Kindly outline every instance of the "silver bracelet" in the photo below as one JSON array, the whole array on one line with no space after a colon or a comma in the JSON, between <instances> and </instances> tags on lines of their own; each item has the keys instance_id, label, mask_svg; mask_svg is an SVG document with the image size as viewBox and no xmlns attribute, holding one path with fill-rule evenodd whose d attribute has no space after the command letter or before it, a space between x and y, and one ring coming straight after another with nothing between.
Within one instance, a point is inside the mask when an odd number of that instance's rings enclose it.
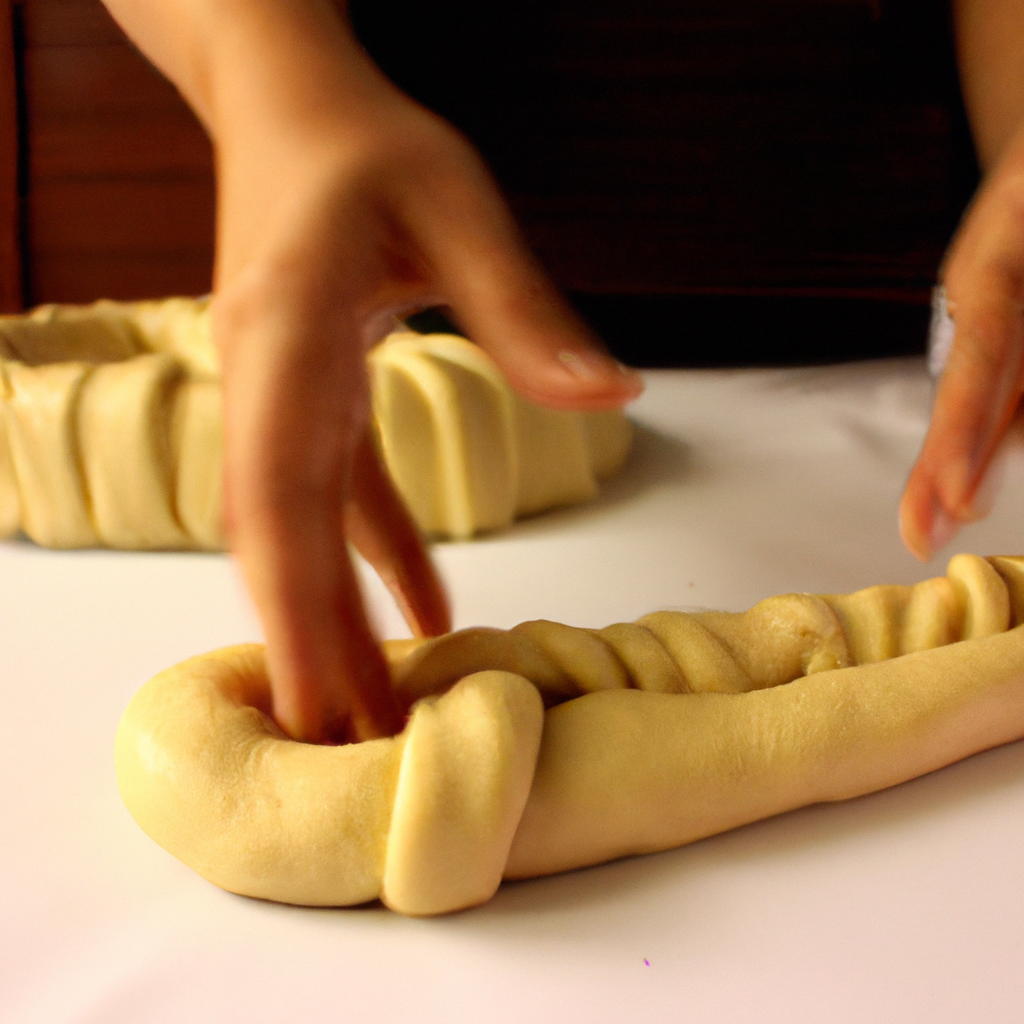
<instances>
[{"instance_id":1,"label":"silver bracelet","mask_svg":"<svg viewBox=\"0 0 1024 1024\"><path fill-rule=\"evenodd\" d=\"M940 284L932 289L931 316L928 336L927 363L929 372L936 380L940 377L947 363L952 345L955 331L955 324L948 311L946 288Z\"/></svg>"}]
</instances>

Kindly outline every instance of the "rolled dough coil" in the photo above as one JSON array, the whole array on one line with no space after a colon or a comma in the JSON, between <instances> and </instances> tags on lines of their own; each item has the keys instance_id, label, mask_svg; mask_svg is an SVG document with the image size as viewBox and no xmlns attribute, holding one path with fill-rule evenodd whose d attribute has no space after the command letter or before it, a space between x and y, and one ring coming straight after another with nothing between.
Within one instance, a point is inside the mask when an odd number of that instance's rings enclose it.
<instances>
[{"instance_id":1,"label":"rolled dough coil","mask_svg":"<svg viewBox=\"0 0 1024 1024\"><path fill-rule=\"evenodd\" d=\"M524 400L514 392L491 359L479 347L456 335L395 333L369 353L374 413L386 465L414 518L425 532L443 537L466 538L477 532L507 527L518 517L595 498L598 480L618 472L628 454L633 430L627 418L619 412L577 414L545 409Z\"/></svg>"},{"instance_id":2,"label":"rolled dough coil","mask_svg":"<svg viewBox=\"0 0 1024 1024\"><path fill-rule=\"evenodd\" d=\"M218 549L224 546L220 523L222 446L220 385L207 300L173 299L157 302L121 303L102 301L90 306L44 306L25 316L0 317L0 537L22 530L34 541L47 547L188 548ZM418 524L428 533L455 538L508 525L518 516L594 497L597 479L619 469L629 449L631 428L622 413L580 414L542 410L516 397L488 357L465 339L446 335L422 336L404 333L369 354L375 418L386 464Z\"/></svg>"},{"instance_id":3,"label":"rolled dough coil","mask_svg":"<svg viewBox=\"0 0 1024 1024\"><path fill-rule=\"evenodd\" d=\"M220 388L215 354L209 333L208 303L202 300L173 299L148 303L99 302L91 306L44 306L23 317L0 317L0 537L22 530L34 541L46 547L221 548L220 519L221 427Z\"/></svg>"},{"instance_id":4,"label":"rolled dough coil","mask_svg":"<svg viewBox=\"0 0 1024 1024\"><path fill-rule=\"evenodd\" d=\"M262 648L252 644L195 658L156 676L136 694L123 717L116 740L117 775L126 807L151 837L206 878L233 892L303 905L350 905L380 897L392 909L416 915L443 913L486 901L504 878L525 878L669 848L807 804L844 799L886 788L1024 734L1024 560L957 555L943 577L911 586L880 586L842 596L793 594L768 599L742 614L659 612L635 622L590 631L538 620L507 630L470 629L429 641L400 641L387 645L396 691L413 710L400 736L343 747L321 747L291 742L273 725Z\"/></svg>"}]
</instances>

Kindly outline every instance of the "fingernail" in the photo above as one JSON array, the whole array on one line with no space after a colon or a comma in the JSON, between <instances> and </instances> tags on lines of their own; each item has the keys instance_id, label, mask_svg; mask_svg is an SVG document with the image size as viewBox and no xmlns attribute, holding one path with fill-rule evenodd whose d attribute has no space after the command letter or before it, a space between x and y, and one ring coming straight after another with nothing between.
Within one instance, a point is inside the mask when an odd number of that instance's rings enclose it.
<instances>
[{"instance_id":1,"label":"fingernail","mask_svg":"<svg viewBox=\"0 0 1024 1024\"><path fill-rule=\"evenodd\" d=\"M645 387L645 383L641 374L636 370L616 360L614 364L619 374L626 379L629 384L634 388L638 395Z\"/></svg>"},{"instance_id":2,"label":"fingernail","mask_svg":"<svg viewBox=\"0 0 1024 1024\"><path fill-rule=\"evenodd\" d=\"M585 380L595 380L605 377L608 371L608 361L591 353L581 353L565 350L558 353L557 359L566 370L575 376Z\"/></svg>"},{"instance_id":3,"label":"fingernail","mask_svg":"<svg viewBox=\"0 0 1024 1024\"><path fill-rule=\"evenodd\" d=\"M556 357L561 365L574 376L582 380L592 382L606 380L611 372L626 379L633 388L640 390L643 385L642 379L637 372L610 357L592 352L577 352L563 349Z\"/></svg>"},{"instance_id":4,"label":"fingernail","mask_svg":"<svg viewBox=\"0 0 1024 1024\"><path fill-rule=\"evenodd\" d=\"M929 532L929 542L932 556L946 546L956 535L960 531L961 524L952 519L941 506L936 506L933 512L932 520Z\"/></svg>"}]
</instances>

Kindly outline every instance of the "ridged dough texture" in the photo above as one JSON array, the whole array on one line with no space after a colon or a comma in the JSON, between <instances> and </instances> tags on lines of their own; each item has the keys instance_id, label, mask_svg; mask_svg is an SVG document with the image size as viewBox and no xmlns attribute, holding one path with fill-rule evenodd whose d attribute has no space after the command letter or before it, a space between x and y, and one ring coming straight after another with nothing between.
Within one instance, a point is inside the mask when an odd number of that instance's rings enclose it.
<instances>
[{"instance_id":1,"label":"ridged dough texture","mask_svg":"<svg viewBox=\"0 0 1024 1024\"><path fill-rule=\"evenodd\" d=\"M28 315L0 317L0 537L22 531L37 543L53 548L218 549L224 545L220 522L222 445L220 385L207 300L172 299L156 302L124 303L102 301L89 306L42 306ZM598 479L615 472L625 460L631 440L631 425L621 413L582 414L541 409L515 396L489 357L462 337L401 333L373 349L368 359L375 419L385 463L421 529L432 535L457 538L507 526L517 517L595 497Z\"/></svg>"},{"instance_id":2,"label":"ridged dough texture","mask_svg":"<svg viewBox=\"0 0 1024 1024\"><path fill-rule=\"evenodd\" d=\"M212 882L236 893L297 904L346 906L378 898L396 911L417 915L440 914L484 902L504 879L535 876L673 847L803 805L849 798L891 786L1024 734L1024 557L954 556L946 576L911 586L879 586L842 596L788 595L766 599L745 613L662 612L595 631L535 620L506 631L474 628L426 641L394 641L387 646L395 689L412 713L400 736L341 747L312 746L287 740L270 719L270 694L261 646L232 647L187 661L156 676L135 695L121 722L116 739L117 777L128 810L154 840Z\"/></svg>"}]
</instances>

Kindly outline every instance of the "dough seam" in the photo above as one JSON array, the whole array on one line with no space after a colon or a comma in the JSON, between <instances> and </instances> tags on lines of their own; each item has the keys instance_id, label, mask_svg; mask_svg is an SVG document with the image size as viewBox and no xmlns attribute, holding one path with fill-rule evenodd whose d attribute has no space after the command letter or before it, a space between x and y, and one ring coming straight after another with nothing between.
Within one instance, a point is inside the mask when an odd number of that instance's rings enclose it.
<instances>
[{"instance_id":1,"label":"dough seam","mask_svg":"<svg viewBox=\"0 0 1024 1024\"><path fill-rule=\"evenodd\" d=\"M621 623L597 632L537 620L510 631L471 629L428 641L387 644L397 694L413 708L402 736L336 749L287 741L254 708L271 706L262 649L250 645L195 658L156 677L133 698L117 732L117 773L125 803L148 834L200 873L232 891L289 902L339 906L379 897L399 912L421 915L460 909L488 899L502 879L529 877L669 848L804 805L849 798L902 782L992 746L1024 737L1024 627L1016 624L1024 607L1024 558L960 555L950 565L965 586L872 587L852 595L785 595L759 603L746 613L656 613L656 631ZM664 692L675 683L649 643L653 636L672 660L685 659L696 693ZM854 642L847 667L820 668L818 652L837 659L836 604ZM976 635L901 656L904 637L947 639L960 629ZM735 690L736 672L721 666L725 647L744 652L746 691ZM247 746L260 749L258 760L237 762ZM609 675L609 655L619 659L623 673ZM626 663L650 667L635 678Z\"/></svg>"}]
</instances>

